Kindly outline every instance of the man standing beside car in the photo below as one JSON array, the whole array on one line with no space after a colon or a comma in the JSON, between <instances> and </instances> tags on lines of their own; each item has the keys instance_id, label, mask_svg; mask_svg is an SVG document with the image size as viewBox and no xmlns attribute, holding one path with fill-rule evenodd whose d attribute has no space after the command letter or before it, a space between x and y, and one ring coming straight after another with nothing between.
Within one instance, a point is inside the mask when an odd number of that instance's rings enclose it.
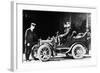
<instances>
[{"instance_id":1,"label":"man standing beside car","mask_svg":"<svg viewBox=\"0 0 100 73\"><path fill-rule=\"evenodd\" d=\"M25 33L25 55L26 61L28 61L32 50L32 46L36 44L38 41L37 35L35 29L34 31L36 24L35 23L31 23L31 24L30 28L27 29Z\"/></svg>"}]
</instances>

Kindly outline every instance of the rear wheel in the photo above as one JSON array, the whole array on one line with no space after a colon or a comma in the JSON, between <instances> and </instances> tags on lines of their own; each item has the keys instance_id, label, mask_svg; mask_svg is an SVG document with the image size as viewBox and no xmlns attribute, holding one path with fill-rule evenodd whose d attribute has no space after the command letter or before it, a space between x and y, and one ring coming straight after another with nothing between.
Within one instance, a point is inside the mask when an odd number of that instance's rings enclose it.
<instances>
[{"instance_id":1,"label":"rear wheel","mask_svg":"<svg viewBox=\"0 0 100 73\"><path fill-rule=\"evenodd\" d=\"M32 55L31 53L33 59L36 60L38 60L38 58L36 58L36 52L34 48L32 51Z\"/></svg>"},{"instance_id":2,"label":"rear wheel","mask_svg":"<svg viewBox=\"0 0 100 73\"><path fill-rule=\"evenodd\" d=\"M76 44L72 49L72 54L73 58L78 59L83 58L83 57L86 52L85 48L80 44Z\"/></svg>"},{"instance_id":3,"label":"rear wheel","mask_svg":"<svg viewBox=\"0 0 100 73\"><path fill-rule=\"evenodd\" d=\"M38 49L38 56L39 60L45 62L43 61L48 61L50 59L51 55L51 50L49 46L47 45L43 45L39 47L41 48Z\"/></svg>"}]
</instances>

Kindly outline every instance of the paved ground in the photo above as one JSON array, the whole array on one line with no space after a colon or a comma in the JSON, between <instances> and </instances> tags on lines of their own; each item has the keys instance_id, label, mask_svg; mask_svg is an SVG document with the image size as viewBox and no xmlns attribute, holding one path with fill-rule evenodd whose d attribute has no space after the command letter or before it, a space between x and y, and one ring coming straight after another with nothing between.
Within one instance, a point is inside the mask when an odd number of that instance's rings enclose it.
<instances>
[{"instance_id":1,"label":"paved ground","mask_svg":"<svg viewBox=\"0 0 100 73\"><path fill-rule=\"evenodd\" d=\"M67 57L63 54L59 54L58 56L54 57L51 58L50 61L62 61L73 60L77 60L72 58L73 57ZM80 60L91 58L91 56L87 55L85 56L81 59L77 59ZM27 62L41 62L39 60L35 60L31 58L30 57L30 61ZM26 62L25 59L25 57L23 61Z\"/></svg>"}]
</instances>

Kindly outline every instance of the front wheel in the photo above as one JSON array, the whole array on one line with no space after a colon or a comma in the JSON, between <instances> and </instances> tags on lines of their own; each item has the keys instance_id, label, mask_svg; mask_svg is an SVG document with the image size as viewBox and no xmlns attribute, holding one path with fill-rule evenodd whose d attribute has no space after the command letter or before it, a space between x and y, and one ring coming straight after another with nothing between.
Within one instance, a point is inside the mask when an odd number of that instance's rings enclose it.
<instances>
[{"instance_id":1,"label":"front wheel","mask_svg":"<svg viewBox=\"0 0 100 73\"><path fill-rule=\"evenodd\" d=\"M73 58L78 59L83 58L83 57L86 52L85 48L80 44L75 44L77 45L73 46L72 50L72 54Z\"/></svg>"},{"instance_id":2,"label":"front wheel","mask_svg":"<svg viewBox=\"0 0 100 73\"><path fill-rule=\"evenodd\" d=\"M39 47L41 48L38 49L38 56L39 60L44 62L49 60L51 56L51 50L49 46L47 45L43 45Z\"/></svg>"}]
</instances>

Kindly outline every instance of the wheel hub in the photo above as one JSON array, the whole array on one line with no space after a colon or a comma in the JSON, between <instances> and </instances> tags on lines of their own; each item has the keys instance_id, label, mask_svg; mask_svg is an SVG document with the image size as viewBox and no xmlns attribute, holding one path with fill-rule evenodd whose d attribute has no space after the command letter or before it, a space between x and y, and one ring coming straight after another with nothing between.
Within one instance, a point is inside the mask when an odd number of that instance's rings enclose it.
<instances>
[{"instance_id":1,"label":"wheel hub","mask_svg":"<svg viewBox=\"0 0 100 73\"><path fill-rule=\"evenodd\" d=\"M80 55L82 54L82 50L79 49L79 51L78 49L76 53Z\"/></svg>"},{"instance_id":2,"label":"wheel hub","mask_svg":"<svg viewBox=\"0 0 100 73\"><path fill-rule=\"evenodd\" d=\"M47 53L47 51L43 51L43 55L46 55Z\"/></svg>"},{"instance_id":3,"label":"wheel hub","mask_svg":"<svg viewBox=\"0 0 100 73\"><path fill-rule=\"evenodd\" d=\"M48 54L49 56L48 50L49 49L45 48L41 50L41 58L44 59L48 59Z\"/></svg>"}]
</instances>

